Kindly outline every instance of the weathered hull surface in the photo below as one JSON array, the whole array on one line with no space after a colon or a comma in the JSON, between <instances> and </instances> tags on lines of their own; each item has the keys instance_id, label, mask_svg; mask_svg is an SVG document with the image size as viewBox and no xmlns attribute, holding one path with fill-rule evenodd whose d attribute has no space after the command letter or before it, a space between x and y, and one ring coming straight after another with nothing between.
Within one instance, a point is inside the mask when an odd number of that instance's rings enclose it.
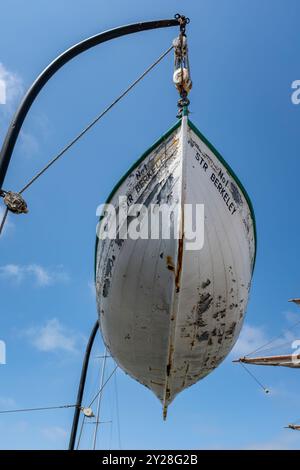
<instances>
[{"instance_id":1,"label":"weathered hull surface","mask_svg":"<svg viewBox=\"0 0 300 470\"><path fill-rule=\"evenodd\" d=\"M245 191L226 163L185 116L180 125L176 126L142 157L117 186L108 201L118 208L119 196L128 196L129 205L143 202L151 210L151 204L167 204L174 212L173 218L164 220L177 232L185 233L184 204L204 204L205 222L204 246L200 251L187 250L184 238L158 239L133 239L98 240L96 251L96 281L98 309L102 334L106 345L120 367L137 380L152 390L163 403L165 412L168 405L180 391L201 379L218 366L232 348L240 332L247 303L255 255L255 223L251 204ZM140 215L141 227L146 221L146 216Z\"/></svg>"}]
</instances>

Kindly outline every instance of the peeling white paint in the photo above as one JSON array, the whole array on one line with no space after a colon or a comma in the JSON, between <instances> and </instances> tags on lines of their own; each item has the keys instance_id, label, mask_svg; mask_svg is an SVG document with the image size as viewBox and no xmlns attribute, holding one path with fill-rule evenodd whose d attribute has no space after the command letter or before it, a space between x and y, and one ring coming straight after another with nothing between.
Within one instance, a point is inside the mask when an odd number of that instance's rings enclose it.
<instances>
[{"instance_id":1,"label":"peeling white paint","mask_svg":"<svg viewBox=\"0 0 300 470\"><path fill-rule=\"evenodd\" d=\"M184 203L205 204L205 236L203 249L196 251L189 251L175 239L99 240L96 256L96 277L97 299L101 328L105 343L118 364L131 376L152 390L164 405L165 410L177 394L204 377L220 364L235 344L241 328L247 304L255 253L254 223L247 200L238 183L208 145L199 137L184 116L181 125L138 164L121 184L109 201L117 206L119 196L129 196L132 203L168 203L175 211L173 223L177 231L184 227Z\"/></svg>"}]
</instances>

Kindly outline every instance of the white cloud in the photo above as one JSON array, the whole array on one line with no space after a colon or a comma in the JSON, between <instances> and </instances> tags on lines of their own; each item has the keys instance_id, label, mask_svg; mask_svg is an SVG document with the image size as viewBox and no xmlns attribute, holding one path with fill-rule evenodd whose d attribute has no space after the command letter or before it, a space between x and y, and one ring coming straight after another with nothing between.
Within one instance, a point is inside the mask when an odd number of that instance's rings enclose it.
<instances>
[{"instance_id":1,"label":"white cloud","mask_svg":"<svg viewBox=\"0 0 300 470\"><path fill-rule=\"evenodd\" d=\"M37 140L34 136L29 133L23 130L20 132L21 146L21 151L23 155L27 156L31 156L37 154L39 150L39 144Z\"/></svg>"},{"instance_id":2,"label":"white cloud","mask_svg":"<svg viewBox=\"0 0 300 470\"><path fill-rule=\"evenodd\" d=\"M4 279L11 280L19 283L28 279L32 278L37 285L43 287L63 282L69 281L69 275L64 271L62 266L59 266L54 269L52 268L46 268L40 265L36 264L21 265L13 264L8 264L0 267L0 277Z\"/></svg>"},{"instance_id":3,"label":"white cloud","mask_svg":"<svg viewBox=\"0 0 300 470\"><path fill-rule=\"evenodd\" d=\"M287 325L280 330L274 336L267 333L265 327L261 326L252 326L246 323L243 327L241 333L237 342L230 355L234 355L238 357L255 354L254 356L260 355L285 354L290 354L294 353L293 342L300 339L300 314L296 314L293 312L287 311L289 312L283 312Z\"/></svg>"},{"instance_id":4,"label":"white cloud","mask_svg":"<svg viewBox=\"0 0 300 470\"><path fill-rule=\"evenodd\" d=\"M14 399L13 398L0 396L0 409L2 410L13 409L16 405L16 403Z\"/></svg>"},{"instance_id":5,"label":"white cloud","mask_svg":"<svg viewBox=\"0 0 300 470\"><path fill-rule=\"evenodd\" d=\"M17 102L21 97L23 95L24 91L22 80L19 75L10 71L5 67L3 63L0 62L0 79L2 86L5 90L5 104L1 105L0 109L1 109L2 113L7 114L11 114L15 107Z\"/></svg>"},{"instance_id":6,"label":"white cloud","mask_svg":"<svg viewBox=\"0 0 300 470\"><path fill-rule=\"evenodd\" d=\"M28 329L23 332L23 335L28 337L33 346L40 351L45 352L50 352L63 351L73 353L77 352L80 348L83 338L61 324L58 319L54 318L46 322L45 326L33 327Z\"/></svg>"},{"instance_id":7,"label":"white cloud","mask_svg":"<svg viewBox=\"0 0 300 470\"><path fill-rule=\"evenodd\" d=\"M67 431L63 428L58 426L53 426L49 427L46 427L41 430L46 439L47 439L54 442L64 440L66 439L68 435Z\"/></svg>"},{"instance_id":8,"label":"white cloud","mask_svg":"<svg viewBox=\"0 0 300 470\"><path fill-rule=\"evenodd\" d=\"M269 339L266 334L263 327L252 326L246 323L243 327L238 340L236 344L231 353L232 355L236 355L238 357L250 354L257 349L260 348L269 341Z\"/></svg>"},{"instance_id":9,"label":"white cloud","mask_svg":"<svg viewBox=\"0 0 300 470\"><path fill-rule=\"evenodd\" d=\"M22 79L18 74L11 71L2 63L0 61L0 124L1 122L0 131L0 139L4 137L5 127L9 125L9 121L20 103L25 91ZM21 143L20 151L26 156L36 154L39 149L39 144L37 139L31 134L22 128L20 135L20 145ZM44 124L45 118L39 115L37 119L38 127L42 129L42 131L46 128Z\"/></svg>"},{"instance_id":10,"label":"white cloud","mask_svg":"<svg viewBox=\"0 0 300 470\"><path fill-rule=\"evenodd\" d=\"M300 309L299 312L296 313L291 311L287 311L283 312L284 316L286 320L290 327L298 323L298 328L300 328Z\"/></svg>"},{"instance_id":11,"label":"white cloud","mask_svg":"<svg viewBox=\"0 0 300 470\"><path fill-rule=\"evenodd\" d=\"M92 296L94 297L96 296L96 292L95 283L94 281L89 281L88 283L88 287Z\"/></svg>"},{"instance_id":12,"label":"white cloud","mask_svg":"<svg viewBox=\"0 0 300 470\"><path fill-rule=\"evenodd\" d=\"M282 401L289 404L290 408L292 406L298 407L299 403L299 394L297 390L295 390L288 386L288 385L284 380L280 380L277 376L276 380L276 384L271 386L271 390L272 396L273 399Z\"/></svg>"}]
</instances>

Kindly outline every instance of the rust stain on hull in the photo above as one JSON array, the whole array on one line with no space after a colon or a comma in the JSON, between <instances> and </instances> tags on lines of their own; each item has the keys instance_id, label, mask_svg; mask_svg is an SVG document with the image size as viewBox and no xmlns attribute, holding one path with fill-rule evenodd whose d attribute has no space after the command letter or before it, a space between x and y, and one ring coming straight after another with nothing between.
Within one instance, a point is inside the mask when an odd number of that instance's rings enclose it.
<instances>
[{"instance_id":1,"label":"rust stain on hull","mask_svg":"<svg viewBox=\"0 0 300 470\"><path fill-rule=\"evenodd\" d=\"M182 238L179 239L178 248L178 257L176 273L175 277L175 281L176 293L179 293L180 289L180 282L182 270L183 262L183 251L184 239L182 234Z\"/></svg>"}]
</instances>

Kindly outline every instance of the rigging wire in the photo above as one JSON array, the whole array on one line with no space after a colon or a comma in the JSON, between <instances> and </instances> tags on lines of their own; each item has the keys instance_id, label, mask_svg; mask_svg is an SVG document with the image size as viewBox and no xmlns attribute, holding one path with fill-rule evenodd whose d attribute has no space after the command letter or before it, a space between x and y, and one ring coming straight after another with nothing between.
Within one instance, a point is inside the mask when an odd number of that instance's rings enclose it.
<instances>
[{"instance_id":1,"label":"rigging wire","mask_svg":"<svg viewBox=\"0 0 300 470\"><path fill-rule=\"evenodd\" d=\"M108 409L108 414L111 418L110 422L109 431L107 431L107 441L106 450L111 450L112 446L112 442L114 426L115 414L115 402L113 399L111 391L112 391L112 387L111 386L110 391L111 392L107 391L106 397L107 403L106 405Z\"/></svg>"},{"instance_id":2,"label":"rigging wire","mask_svg":"<svg viewBox=\"0 0 300 470\"><path fill-rule=\"evenodd\" d=\"M100 389L94 397L91 402L88 406L88 408L91 408L92 405L95 401L104 388L112 377L116 371L118 367L118 365L116 365L116 366L111 373ZM80 443L82 435L83 429L85 422L86 417L84 414L82 421L80 429L79 436L76 449L78 450Z\"/></svg>"},{"instance_id":3,"label":"rigging wire","mask_svg":"<svg viewBox=\"0 0 300 470\"><path fill-rule=\"evenodd\" d=\"M264 391L267 395L269 392L269 391L257 378L241 361L240 363L241 365L245 370L254 380Z\"/></svg>"},{"instance_id":4,"label":"rigging wire","mask_svg":"<svg viewBox=\"0 0 300 470\"><path fill-rule=\"evenodd\" d=\"M109 439L109 441L108 450L112 450L111 449L113 430L113 421L111 421L110 424Z\"/></svg>"},{"instance_id":5,"label":"rigging wire","mask_svg":"<svg viewBox=\"0 0 300 470\"><path fill-rule=\"evenodd\" d=\"M273 347L261 349L260 352L264 352L263 353L276 350L277 351L281 350L287 346L291 347L291 341L287 341L287 342L275 344Z\"/></svg>"},{"instance_id":6,"label":"rigging wire","mask_svg":"<svg viewBox=\"0 0 300 470\"><path fill-rule=\"evenodd\" d=\"M98 434L98 430L100 418L100 413L103 394L104 393L99 394L97 406L96 417L95 427L93 439L93 450L97 449L96 448ZM103 385L105 377L106 368L107 350L105 346L104 356L102 366L101 376L100 383L100 388L103 388Z\"/></svg>"},{"instance_id":7,"label":"rigging wire","mask_svg":"<svg viewBox=\"0 0 300 470\"><path fill-rule=\"evenodd\" d=\"M113 375L116 371L118 367L118 365L117 364L107 379L104 383L103 385L94 397L92 401L91 402L88 407L90 408L97 398L104 388L105 386L109 381L112 377Z\"/></svg>"},{"instance_id":8,"label":"rigging wire","mask_svg":"<svg viewBox=\"0 0 300 470\"><path fill-rule=\"evenodd\" d=\"M9 211L7 207L6 207L4 211L0 225L0 236L1 234L3 229L7 218L8 214Z\"/></svg>"},{"instance_id":9,"label":"rigging wire","mask_svg":"<svg viewBox=\"0 0 300 470\"><path fill-rule=\"evenodd\" d=\"M47 407L29 408L20 409L8 410L4 410L0 411L0 414L12 413L23 412L39 411L48 410L60 409L67 408L71 408L76 407L76 403L75 405L67 405L53 406Z\"/></svg>"},{"instance_id":10,"label":"rigging wire","mask_svg":"<svg viewBox=\"0 0 300 470\"><path fill-rule=\"evenodd\" d=\"M115 394L116 411L117 421L117 428L118 438L119 450L122 450L121 441L121 434L120 425L119 406L118 392L117 385L117 376L118 375L114 374L114 378Z\"/></svg>"},{"instance_id":11,"label":"rigging wire","mask_svg":"<svg viewBox=\"0 0 300 470\"><path fill-rule=\"evenodd\" d=\"M80 444L83 431L84 423L85 425L85 420L86 416L84 414L83 416L80 429L78 440L76 448L77 451L79 448L79 446Z\"/></svg>"},{"instance_id":12,"label":"rigging wire","mask_svg":"<svg viewBox=\"0 0 300 470\"><path fill-rule=\"evenodd\" d=\"M244 356L247 357L250 355L252 355L259 351L264 350L263 348L264 348L269 345L275 342L276 340L281 338L282 336L282 332L281 334L275 337L269 341L258 348ZM290 327L286 329L286 331L290 331L294 329L296 326L300 325L300 320Z\"/></svg>"},{"instance_id":13,"label":"rigging wire","mask_svg":"<svg viewBox=\"0 0 300 470\"><path fill-rule=\"evenodd\" d=\"M74 138L53 158L37 173L22 187L18 194L19 196L24 192L40 177L61 157L78 141L105 115L123 98L150 72L154 67L160 63L162 59L170 53L174 46L172 44L167 50L138 77L135 81L131 83L129 87L123 92L92 121ZM0 236L4 226L8 211L7 207L0 224ZM2 192L5 194L5 191Z\"/></svg>"}]
</instances>

